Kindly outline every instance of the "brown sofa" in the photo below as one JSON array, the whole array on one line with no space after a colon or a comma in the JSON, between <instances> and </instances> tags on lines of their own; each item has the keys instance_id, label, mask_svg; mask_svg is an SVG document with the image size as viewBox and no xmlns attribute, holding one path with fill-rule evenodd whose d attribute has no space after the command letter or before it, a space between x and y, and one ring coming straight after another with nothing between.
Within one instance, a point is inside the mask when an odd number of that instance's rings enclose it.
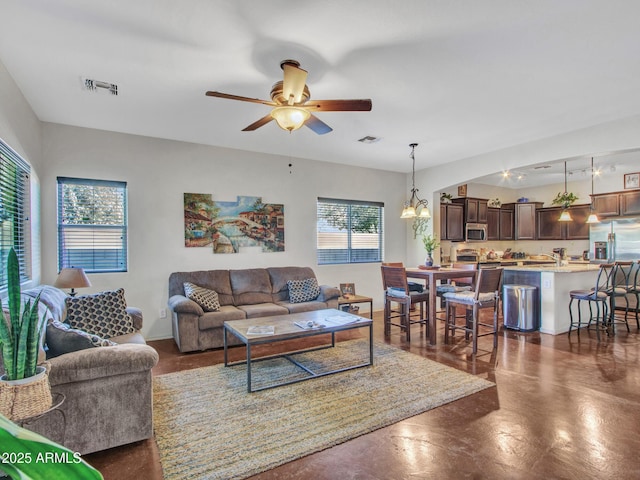
<instances>
[{"instance_id":1,"label":"brown sofa","mask_svg":"<svg viewBox=\"0 0 640 480\"><path fill-rule=\"evenodd\" d=\"M338 288L320 285L320 294L316 299L295 304L290 301L287 282L291 280L304 280L317 277L310 267L272 267L240 270L216 270L172 273L169 278L169 306L172 313L172 326L174 339L181 353L223 347L223 321L287 314L329 308L336 308L340 292ZM217 292L221 309L213 312L205 312L199 304L186 297L183 285L186 281Z\"/></svg>"},{"instance_id":2,"label":"brown sofa","mask_svg":"<svg viewBox=\"0 0 640 480\"><path fill-rule=\"evenodd\" d=\"M60 393L65 396L62 405L38 419L26 423L25 427L82 454L86 454L149 438L153 436L152 411L152 383L151 370L157 363L159 358L156 350L147 345L139 331L142 326L142 313L139 309L127 307L137 331L108 339L118 344L114 346L82 349L47 359L49 366L49 380L54 401ZM66 293L51 286L43 286L23 292L23 297L34 297L41 291L39 310L41 318L64 321L66 313L65 303ZM46 333L43 341L46 345Z\"/></svg>"}]
</instances>

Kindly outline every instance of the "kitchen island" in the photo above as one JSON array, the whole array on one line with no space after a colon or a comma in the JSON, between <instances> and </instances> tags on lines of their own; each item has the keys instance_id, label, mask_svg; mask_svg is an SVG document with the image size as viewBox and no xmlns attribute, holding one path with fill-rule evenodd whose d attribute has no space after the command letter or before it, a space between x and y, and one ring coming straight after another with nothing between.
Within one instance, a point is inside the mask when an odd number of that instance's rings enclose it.
<instances>
[{"instance_id":1,"label":"kitchen island","mask_svg":"<svg viewBox=\"0 0 640 480\"><path fill-rule=\"evenodd\" d=\"M538 288L538 292L540 323L540 332L555 335L568 332L570 326L569 305L569 292L573 290L590 289L594 287L599 269L599 265L589 264L572 264L564 266L551 265L504 266L503 284L531 285ZM581 302L583 319L589 316L588 302ZM577 307L574 301L574 315L577 315Z\"/></svg>"}]
</instances>

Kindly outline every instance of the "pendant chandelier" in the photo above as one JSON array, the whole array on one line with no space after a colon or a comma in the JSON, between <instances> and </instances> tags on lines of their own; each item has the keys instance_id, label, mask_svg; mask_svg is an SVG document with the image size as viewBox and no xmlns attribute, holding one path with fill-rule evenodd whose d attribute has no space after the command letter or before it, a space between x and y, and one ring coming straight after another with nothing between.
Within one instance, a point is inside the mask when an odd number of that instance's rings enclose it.
<instances>
[{"instance_id":1,"label":"pendant chandelier","mask_svg":"<svg viewBox=\"0 0 640 480\"><path fill-rule=\"evenodd\" d=\"M572 218L568 210L568 205L564 205L563 208L562 212L558 220L559 221L563 222L567 222L572 221ZM564 193L565 197L568 193L567 188L567 163L565 160L564 165Z\"/></svg>"},{"instance_id":2,"label":"pendant chandelier","mask_svg":"<svg viewBox=\"0 0 640 480\"><path fill-rule=\"evenodd\" d=\"M400 218L407 219L413 219L413 223L412 227L414 232L414 238L416 238L418 234L422 234L425 230L431 217L431 214L428 207L428 200L419 198L417 194L418 190L415 186L415 147L419 144L415 143L410 144L411 150L410 158L412 159L412 182L411 195L408 201L405 202Z\"/></svg>"},{"instance_id":3,"label":"pendant chandelier","mask_svg":"<svg viewBox=\"0 0 640 480\"><path fill-rule=\"evenodd\" d=\"M594 178L595 174L593 162L593 156L591 159L591 197L590 210L590 214L586 222L588 224L594 224L601 223L596 213L593 201L594 189Z\"/></svg>"}]
</instances>

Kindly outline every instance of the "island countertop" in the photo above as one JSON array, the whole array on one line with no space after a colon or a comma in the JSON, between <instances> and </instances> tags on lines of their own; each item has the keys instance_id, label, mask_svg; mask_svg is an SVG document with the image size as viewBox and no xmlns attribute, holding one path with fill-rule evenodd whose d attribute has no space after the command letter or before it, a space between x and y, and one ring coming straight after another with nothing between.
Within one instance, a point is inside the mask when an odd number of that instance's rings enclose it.
<instances>
[{"instance_id":1,"label":"island countertop","mask_svg":"<svg viewBox=\"0 0 640 480\"><path fill-rule=\"evenodd\" d=\"M599 270L600 266L597 264L571 264L562 266L558 266L554 264L550 265L544 264L546 265L534 265L512 266L505 266L503 270L508 270L530 272L543 272L566 273L575 273L593 271Z\"/></svg>"},{"instance_id":2,"label":"island countertop","mask_svg":"<svg viewBox=\"0 0 640 480\"><path fill-rule=\"evenodd\" d=\"M570 319L568 307L570 298L569 292L573 290L588 290L595 286L598 271L600 267L598 264L572 264L564 266L552 265L504 266L503 284L535 286L537 290L538 306L536 313L539 321L540 332L555 335L569 331ZM581 302L581 307L583 317L589 318L588 302ZM577 305L574 305L575 313L577 315Z\"/></svg>"}]
</instances>

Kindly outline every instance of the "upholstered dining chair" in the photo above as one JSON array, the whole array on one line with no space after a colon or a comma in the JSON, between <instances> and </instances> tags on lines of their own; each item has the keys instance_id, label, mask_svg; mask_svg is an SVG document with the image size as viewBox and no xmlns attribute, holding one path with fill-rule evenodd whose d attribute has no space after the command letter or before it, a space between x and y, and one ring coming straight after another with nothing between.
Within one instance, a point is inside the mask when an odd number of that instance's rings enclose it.
<instances>
[{"instance_id":1,"label":"upholstered dining chair","mask_svg":"<svg viewBox=\"0 0 640 480\"><path fill-rule=\"evenodd\" d=\"M428 291L418 292L410 291L404 266L399 266L381 265L382 278L385 298L384 299L384 333L386 337L390 335L392 325L400 327L405 332L407 341L410 341L411 333L411 325L417 323L426 326L424 335L428 336L428 319L424 317L429 308L426 308L429 297ZM415 320L411 320L411 305L419 305L419 319ZM392 304L396 304L395 310Z\"/></svg>"},{"instance_id":2,"label":"upholstered dining chair","mask_svg":"<svg viewBox=\"0 0 640 480\"><path fill-rule=\"evenodd\" d=\"M447 292L443 295L446 301L445 343L449 342L449 336L453 337L456 330L460 329L465 332L465 337L468 341L470 336L472 340L472 353L476 355L478 338L482 336L493 335L493 349L497 349L498 339L498 318L503 272L502 268L479 269L476 280L475 288L469 291ZM491 324L481 320L480 315L482 309L493 308ZM462 317L456 315L457 307L463 307L468 314ZM464 322L458 323L459 318L463 318Z\"/></svg>"},{"instance_id":3,"label":"upholstered dining chair","mask_svg":"<svg viewBox=\"0 0 640 480\"><path fill-rule=\"evenodd\" d=\"M577 329L579 335L581 328L586 327L588 330L595 319L595 327L598 341L600 341L600 331L603 327L609 333L608 325L609 321L609 296L608 292L610 280L612 278L615 267L614 263L608 263L600 265L594 288L587 290L573 290L569 292L570 298L569 306L570 322L570 327L568 333L569 337L573 328ZM588 302L589 312L589 319L582 322L582 314L580 306L583 301ZM577 299L577 307L578 315L577 322L574 318L572 304ZM593 314L593 306L596 306L596 315Z\"/></svg>"}]
</instances>

